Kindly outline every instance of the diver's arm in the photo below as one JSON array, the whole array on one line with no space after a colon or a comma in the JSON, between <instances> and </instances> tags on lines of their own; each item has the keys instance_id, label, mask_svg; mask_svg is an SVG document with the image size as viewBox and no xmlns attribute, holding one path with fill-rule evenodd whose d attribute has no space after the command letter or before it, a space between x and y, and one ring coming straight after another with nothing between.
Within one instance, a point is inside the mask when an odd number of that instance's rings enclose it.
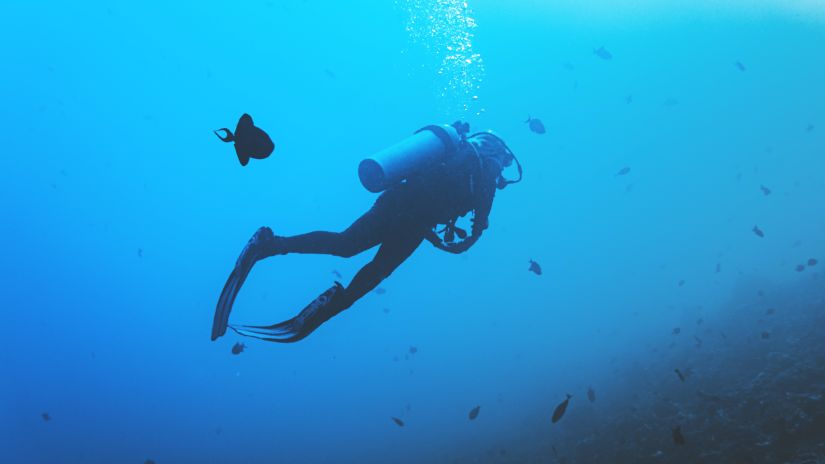
<instances>
[{"instance_id":1,"label":"diver's arm","mask_svg":"<svg viewBox=\"0 0 825 464\"><path fill-rule=\"evenodd\" d=\"M476 204L473 215L471 232L470 236L465 239L455 243L445 243L434 231L430 231L425 237L431 244L440 250L455 254L460 254L470 249L480 238L483 232L488 226L488 217L492 207L496 189L496 179L498 178L501 168L498 164L491 160L483 162L481 170L480 180L477 191Z\"/></svg>"},{"instance_id":2,"label":"diver's arm","mask_svg":"<svg viewBox=\"0 0 825 464\"><path fill-rule=\"evenodd\" d=\"M496 162L489 158L485 158L482 162L481 173L477 188L476 205L473 218L472 232L472 236L480 236L483 231L487 229L489 216L495 195L496 189L496 181L501 171L501 166Z\"/></svg>"}]
</instances>

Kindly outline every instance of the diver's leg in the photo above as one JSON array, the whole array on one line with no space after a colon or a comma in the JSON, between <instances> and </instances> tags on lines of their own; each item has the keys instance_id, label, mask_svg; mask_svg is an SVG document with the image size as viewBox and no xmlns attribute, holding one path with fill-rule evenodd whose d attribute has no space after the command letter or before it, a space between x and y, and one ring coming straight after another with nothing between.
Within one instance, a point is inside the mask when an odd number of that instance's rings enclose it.
<instances>
[{"instance_id":1,"label":"diver's leg","mask_svg":"<svg viewBox=\"0 0 825 464\"><path fill-rule=\"evenodd\" d=\"M348 287L344 288L338 283L318 297L295 317L286 321L268 326L254 326L230 327L239 334L269 341L287 343L299 341L304 338L326 321L347 308L375 287L411 255L423 240L423 236L410 234L404 237L397 237L382 245L374 259L360 270Z\"/></svg>"},{"instance_id":2,"label":"diver's leg","mask_svg":"<svg viewBox=\"0 0 825 464\"><path fill-rule=\"evenodd\" d=\"M345 294L347 302L345 309L376 287L385 279L413 253L424 239L420 234L410 235L403 237L396 237L382 244L373 260L364 266L355 276L345 290Z\"/></svg>"},{"instance_id":3,"label":"diver's leg","mask_svg":"<svg viewBox=\"0 0 825 464\"><path fill-rule=\"evenodd\" d=\"M218 301L213 319L212 340L224 335L227 328L228 320L235 299L249 273L256 262L270 256L289 253L304 253L327 254L349 257L373 247L380 243L389 230L387 226L390 222L392 209L386 207L388 203L379 199L375 205L342 233L317 232L291 237L275 236L270 228L262 227L257 230L241 253L232 272L227 280Z\"/></svg>"},{"instance_id":4,"label":"diver's leg","mask_svg":"<svg viewBox=\"0 0 825 464\"><path fill-rule=\"evenodd\" d=\"M319 231L288 237L279 237L279 249L277 254L297 253L304 254L326 254L349 258L379 244L386 230L382 225L384 221L379 217L377 212L370 210L342 232L333 232Z\"/></svg>"}]
</instances>

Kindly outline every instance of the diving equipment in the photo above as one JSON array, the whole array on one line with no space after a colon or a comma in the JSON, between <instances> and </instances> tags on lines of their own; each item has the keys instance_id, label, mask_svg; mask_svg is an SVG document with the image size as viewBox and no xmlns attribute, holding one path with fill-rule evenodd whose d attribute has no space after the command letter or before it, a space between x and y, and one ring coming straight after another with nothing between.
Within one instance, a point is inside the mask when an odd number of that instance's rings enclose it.
<instances>
[{"instance_id":1,"label":"diving equipment","mask_svg":"<svg viewBox=\"0 0 825 464\"><path fill-rule=\"evenodd\" d=\"M325 291L293 318L270 326L228 326L239 335L255 338L266 341L282 343L292 343L303 339L325 322L347 308L344 295L345 289L338 281L331 288Z\"/></svg>"},{"instance_id":2,"label":"diving equipment","mask_svg":"<svg viewBox=\"0 0 825 464\"><path fill-rule=\"evenodd\" d=\"M444 124L427 126L419 130L413 135L361 161L358 168L359 179L364 187L371 192L378 193L390 187L399 183L411 175L444 156L457 150L462 140L461 136L454 126Z\"/></svg>"},{"instance_id":3,"label":"diving equipment","mask_svg":"<svg viewBox=\"0 0 825 464\"><path fill-rule=\"evenodd\" d=\"M213 341L225 334L230 313L236 297L252 268L257 261L271 255L276 254L277 239L269 227L261 227L256 231L242 251L231 274L227 280L217 303L214 317L211 337Z\"/></svg>"}]
</instances>

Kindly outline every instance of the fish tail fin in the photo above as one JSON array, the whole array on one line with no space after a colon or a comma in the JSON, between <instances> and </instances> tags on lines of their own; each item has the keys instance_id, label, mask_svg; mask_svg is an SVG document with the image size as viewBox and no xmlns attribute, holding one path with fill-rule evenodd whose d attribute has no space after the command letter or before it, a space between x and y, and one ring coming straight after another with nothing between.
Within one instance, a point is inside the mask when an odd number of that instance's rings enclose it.
<instances>
[{"instance_id":1,"label":"fish tail fin","mask_svg":"<svg viewBox=\"0 0 825 464\"><path fill-rule=\"evenodd\" d=\"M230 142L234 141L234 136L232 132L227 128L223 128L213 131L214 132L216 136L224 142ZM220 131L224 131L226 134L225 136L221 136Z\"/></svg>"}]
</instances>

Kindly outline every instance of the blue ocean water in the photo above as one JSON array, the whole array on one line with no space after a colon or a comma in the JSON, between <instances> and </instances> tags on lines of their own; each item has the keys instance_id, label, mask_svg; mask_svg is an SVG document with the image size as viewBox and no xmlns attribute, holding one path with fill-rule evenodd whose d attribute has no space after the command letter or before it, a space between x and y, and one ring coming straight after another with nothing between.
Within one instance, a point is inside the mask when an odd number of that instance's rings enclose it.
<instances>
[{"instance_id":1,"label":"blue ocean water","mask_svg":"<svg viewBox=\"0 0 825 464\"><path fill-rule=\"evenodd\" d=\"M11 2L0 17L3 148L0 167L3 213L2 307L5 328L0 349L0 460L11 463L196 463L649 462L823 462L825 378L821 368L825 349L812 335L823 322L822 266L808 260L825 260L825 63L825 7L814 1L715 2L468 0L189 2ZM317 230L342 230L370 207L376 196L359 185L358 161L426 126L460 120L503 136L524 166L524 181L498 192L484 237L466 254L450 256L425 243L384 283L384 294L371 293L299 343L284 346L228 335L214 342L208 338L217 297L244 243L260 225L288 235ZM342 274L345 284L373 255L368 252L350 259L309 255L278 256L257 264L236 301L231 321L267 325L293 316ZM214 138L213 129L232 127L242 113L250 113L277 145L271 157L241 167L231 148ZM771 389L758 379L775 378L800 365L808 376ZM567 393L574 395L563 419L554 424L550 416ZM530 132L527 117L540 118L548 132ZM679 425L688 443L675 444L671 434ZM542 276L527 272L530 259L542 264ZM763 399L758 414L739 410ZM240 356L229 352L236 341L247 344ZM691 373L682 383L673 372L676 367Z\"/></svg>"}]
</instances>

